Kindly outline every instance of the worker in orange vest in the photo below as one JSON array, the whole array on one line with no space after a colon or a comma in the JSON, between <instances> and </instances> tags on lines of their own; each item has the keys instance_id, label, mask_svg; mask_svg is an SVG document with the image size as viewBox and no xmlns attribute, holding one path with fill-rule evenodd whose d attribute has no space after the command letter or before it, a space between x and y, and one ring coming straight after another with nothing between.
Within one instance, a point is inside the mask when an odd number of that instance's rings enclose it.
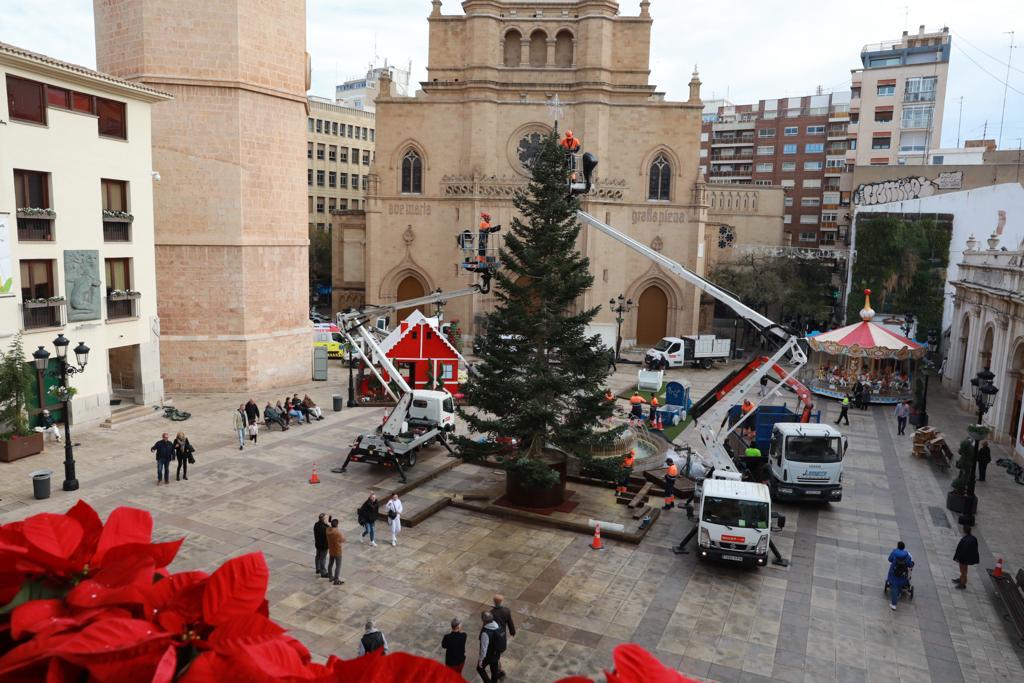
<instances>
[{"instance_id":1,"label":"worker in orange vest","mask_svg":"<svg viewBox=\"0 0 1024 683\"><path fill-rule=\"evenodd\" d=\"M650 422L654 423L656 419L656 414L659 407L657 396L652 395L650 406L649 418Z\"/></svg>"},{"instance_id":2,"label":"worker in orange vest","mask_svg":"<svg viewBox=\"0 0 1024 683\"><path fill-rule=\"evenodd\" d=\"M488 235L500 230L501 226L499 225L491 227L491 215L483 211L480 215L481 219L478 232L478 252L477 261L482 264L486 262L486 255L488 244Z\"/></svg>"},{"instance_id":3,"label":"worker in orange vest","mask_svg":"<svg viewBox=\"0 0 1024 683\"><path fill-rule=\"evenodd\" d=\"M643 420L643 410L642 405L646 402L637 390L633 394L629 400L631 407L631 416L636 419Z\"/></svg>"},{"instance_id":4,"label":"worker in orange vest","mask_svg":"<svg viewBox=\"0 0 1024 683\"><path fill-rule=\"evenodd\" d=\"M626 493L629 482L635 462L635 450L631 449L623 458L620 468L618 483L616 490L617 494L622 493Z\"/></svg>"},{"instance_id":5,"label":"worker in orange vest","mask_svg":"<svg viewBox=\"0 0 1024 683\"><path fill-rule=\"evenodd\" d=\"M664 490L665 502L663 509L669 509L675 507L675 482L678 476L678 469L671 457L666 459L667 470L664 478L664 482L663 486Z\"/></svg>"},{"instance_id":6,"label":"worker in orange vest","mask_svg":"<svg viewBox=\"0 0 1024 683\"><path fill-rule=\"evenodd\" d=\"M741 406L741 410L743 415L747 414L754 409L754 404L748 399L744 399L744 400Z\"/></svg>"},{"instance_id":7,"label":"worker in orange vest","mask_svg":"<svg viewBox=\"0 0 1024 683\"><path fill-rule=\"evenodd\" d=\"M580 150L580 142L578 138L574 137L572 130L566 130L564 136L560 142L561 147L569 154L574 154Z\"/></svg>"}]
</instances>

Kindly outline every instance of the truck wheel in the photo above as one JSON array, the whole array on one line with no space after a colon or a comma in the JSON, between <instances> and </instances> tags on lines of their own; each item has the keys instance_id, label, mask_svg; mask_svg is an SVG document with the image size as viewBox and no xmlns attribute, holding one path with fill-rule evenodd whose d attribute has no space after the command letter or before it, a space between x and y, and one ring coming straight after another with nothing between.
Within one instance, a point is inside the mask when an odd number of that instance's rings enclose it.
<instances>
[{"instance_id":1,"label":"truck wheel","mask_svg":"<svg viewBox=\"0 0 1024 683\"><path fill-rule=\"evenodd\" d=\"M712 361L710 358L706 358L702 360L701 365L705 370L710 369L712 366Z\"/></svg>"},{"instance_id":2,"label":"truck wheel","mask_svg":"<svg viewBox=\"0 0 1024 683\"><path fill-rule=\"evenodd\" d=\"M415 450L408 454L407 459L406 467L411 469L416 465L417 461L417 455Z\"/></svg>"}]
</instances>

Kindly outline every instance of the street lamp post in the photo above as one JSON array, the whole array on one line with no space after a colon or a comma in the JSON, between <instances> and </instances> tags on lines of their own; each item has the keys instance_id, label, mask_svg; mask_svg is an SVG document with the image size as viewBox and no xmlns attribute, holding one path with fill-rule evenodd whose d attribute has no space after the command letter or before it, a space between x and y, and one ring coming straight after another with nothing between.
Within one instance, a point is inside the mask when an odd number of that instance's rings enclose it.
<instances>
[{"instance_id":1,"label":"street lamp post","mask_svg":"<svg viewBox=\"0 0 1024 683\"><path fill-rule=\"evenodd\" d=\"M611 299L609 302L611 309L616 315L617 330L615 348L615 358L616 362L621 361L621 327L624 320L624 314L628 313L632 310L634 303L631 299L627 299L621 292L616 299Z\"/></svg>"},{"instance_id":2,"label":"street lamp post","mask_svg":"<svg viewBox=\"0 0 1024 683\"><path fill-rule=\"evenodd\" d=\"M993 384L994 374L986 367L971 379L972 391L977 413L977 425L981 425L985 415L993 403L999 389ZM968 480L967 494L972 500L975 493L975 476L973 467ZM974 438L974 466L976 469L978 453L980 445L980 439Z\"/></svg>"},{"instance_id":3,"label":"street lamp post","mask_svg":"<svg viewBox=\"0 0 1024 683\"><path fill-rule=\"evenodd\" d=\"M348 397L347 404L350 408L355 407L358 405L355 399L354 388L354 377L353 373L355 365L355 359L354 348L349 348L348 368L349 372L348 391Z\"/></svg>"},{"instance_id":4,"label":"street lamp post","mask_svg":"<svg viewBox=\"0 0 1024 683\"><path fill-rule=\"evenodd\" d=\"M74 348L75 362L68 362L67 353L70 341L61 333L53 342L56 352L56 358L58 362L60 385L60 397L64 405L65 459L64 463L65 477L62 487L64 491L73 491L78 489L79 485L76 475L72 441L70 433L70 422L68 377L84 371L88 361L89 348L82 341ZM42 372L46 370L50 356L43 346L39 346L36 351L32 354L38 371Z\"/></svg>"}]
</instances>

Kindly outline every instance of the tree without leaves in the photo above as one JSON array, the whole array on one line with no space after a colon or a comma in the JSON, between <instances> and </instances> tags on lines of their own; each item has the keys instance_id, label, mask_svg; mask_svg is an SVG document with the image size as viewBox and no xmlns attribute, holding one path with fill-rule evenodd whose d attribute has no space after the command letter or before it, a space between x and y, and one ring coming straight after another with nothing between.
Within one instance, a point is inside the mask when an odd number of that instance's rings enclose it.
<instances>
[{"instance_id":1,"label":"tree without leaves","mask_svg":"<svg viewBox=\"0 0 1024 683\"><path fill-rule=\"evenodd\" d=\"M585 326L592 321L600 307L573 311L593 281L588 261L575 247L580 228L575 218L579 202L567 194L567 160L553 132L545 138L531 166L532 179L525 193L519 191L512 202L522 218L514 218L500 253L502 267L495 276L496 309L486 316L478 349L479 361L465 386L466 404L475 410L459 410L474 433L517 439L522 451L507 465L532 470L535 484L551 483L546 467L532 466L548 444L585 458L593 447L603 445L609 437L596 431L600 419L611 415L612 405L603 400L610 351L602 345L599 336L586 334ZM494 447L461 437L461 452L469 458L493 454Z\"/></svg>"},{"instance_id":2,"label":"tree without leaves","mask_svg":"<svg viewBox=\"0 0 1024 683\"><path fill-rule=\"evenodd\" d=\"M831 307L825 297L831 286L831 270L827 265L817 262L775 257L761 257L749 254L736 260L717 264L713 269L710 279L720 286L729 290L749 306L778 319L796 316L818 320L828 318Z\"/></svg>"}]
</instances>

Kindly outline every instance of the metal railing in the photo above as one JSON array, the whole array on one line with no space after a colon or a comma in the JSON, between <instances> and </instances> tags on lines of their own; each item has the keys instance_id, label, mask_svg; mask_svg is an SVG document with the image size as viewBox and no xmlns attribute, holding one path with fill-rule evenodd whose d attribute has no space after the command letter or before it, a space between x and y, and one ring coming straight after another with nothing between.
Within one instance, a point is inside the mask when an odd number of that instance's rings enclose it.
<instances>
[{"instance_id":1,"label":"metal railing","mask_svg":"<svg viewBox=\"0 0 1024 683\"><path fill-rule=\"evenodd\" d=\"M54 241L54 219L47 217L17 217L17 232L19 241Z\"/></svg>"},{"instance_id":2,"label":"metal railing","mask_svg":"<svg viewBox=\"0 0 1024 683\"><path fill-rule=\"evenodd\" d=\"M23 329L27 330L44 328L63 327L63 315L65 307L65 302L50 302L39 304L22 304Z\"/></svg>"},{"instance_id":3,"label":"metal railing","mask_svg":"<svg viewBox=\"0 0 1024 683\"><path fill-rule=\"evenodd\" d=\"M103 220L103 234L105 242L131 242L131 222Z\"/></svg>"},{"instance_id":4,"label":"metal railing","mask_svg":"<svg viewBox=\"0 0 1024 683\"><path fill-rule=\"evenodd\" d=\"M138 317L138 298L118 297L107 296L107 320L117 319L132 318Z\"/></svg>"}]
</instances>

